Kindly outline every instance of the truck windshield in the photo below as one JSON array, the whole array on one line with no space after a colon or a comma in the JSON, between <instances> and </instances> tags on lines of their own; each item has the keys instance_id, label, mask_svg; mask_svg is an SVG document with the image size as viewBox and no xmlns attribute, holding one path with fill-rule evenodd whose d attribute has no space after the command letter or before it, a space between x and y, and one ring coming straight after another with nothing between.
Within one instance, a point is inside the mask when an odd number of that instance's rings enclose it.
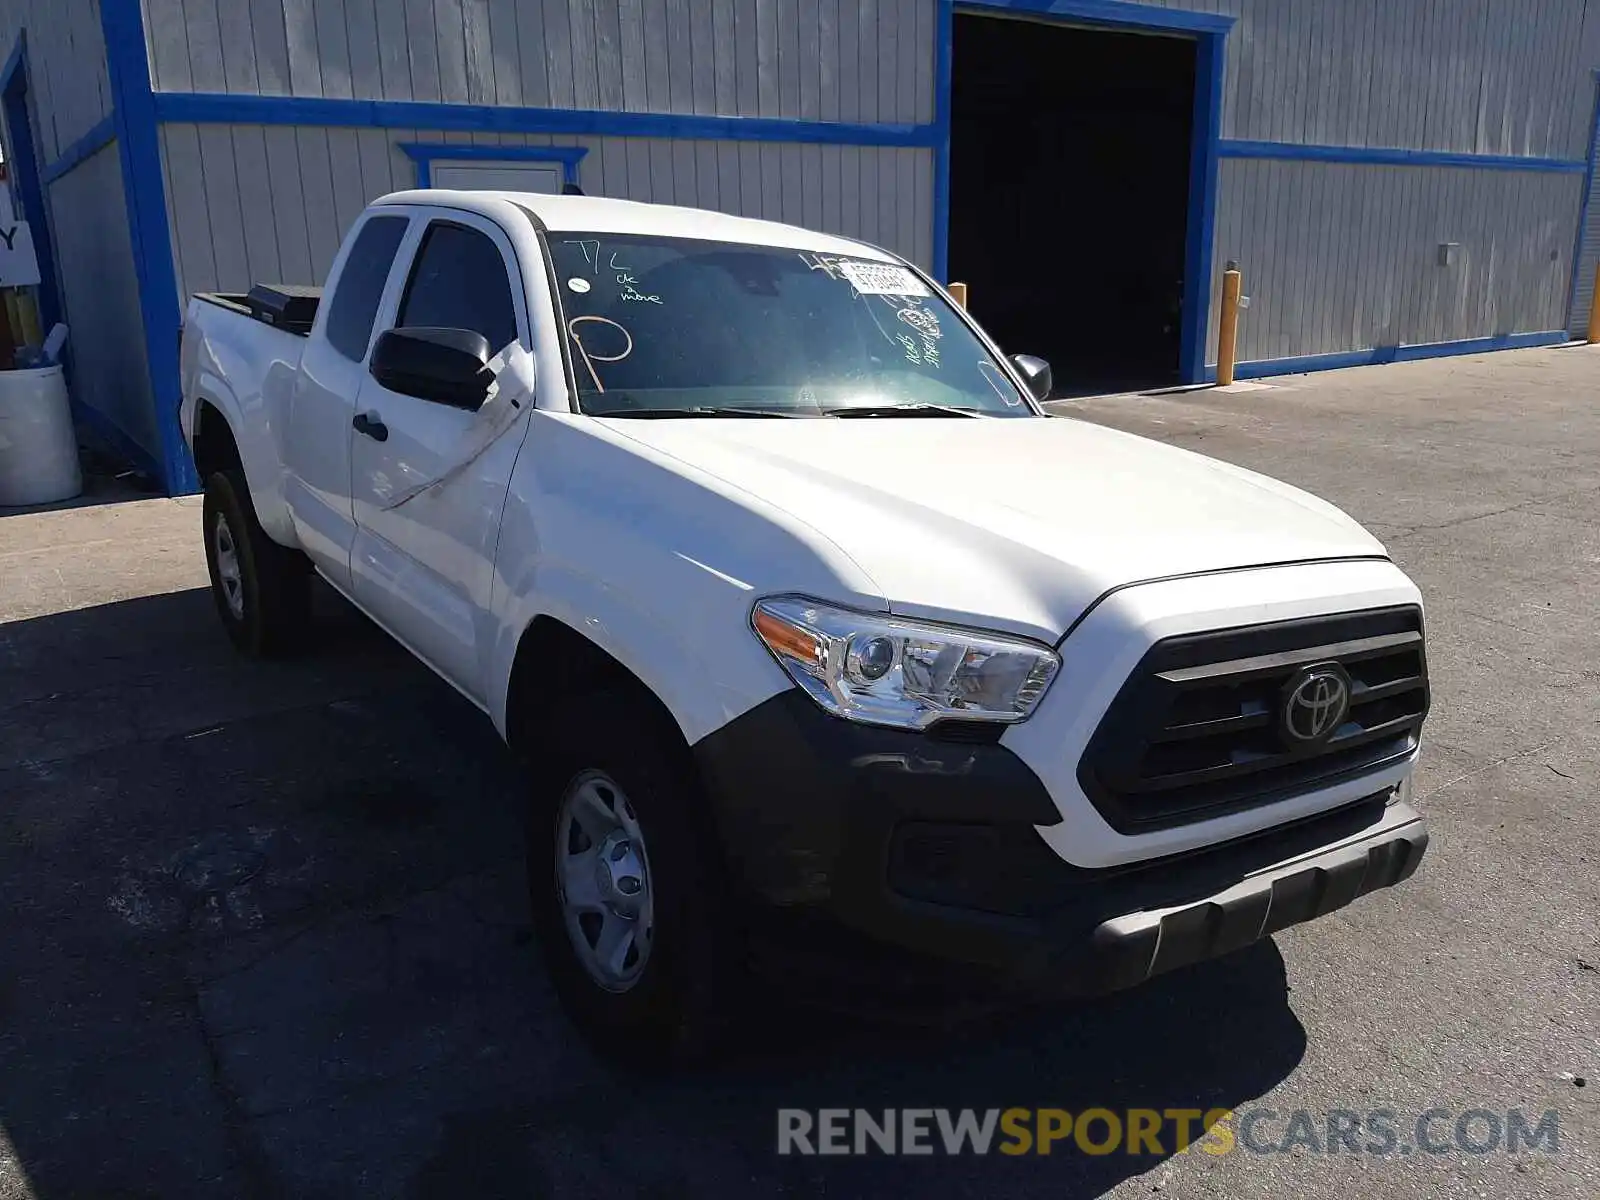
<instances>
[{"instance_id":1,"label":"truck windshield","mask_svg":"<svg viewBox=\"0 0 1600 1200\"><path fill-rule=\"evenodd\" d=\"M886 416L1029 417L1038 415L959 314L906 267L866 259L696 239L552 231L549 240L581 407L587 414L612 416Z\"/></svg>"}]
</instances>

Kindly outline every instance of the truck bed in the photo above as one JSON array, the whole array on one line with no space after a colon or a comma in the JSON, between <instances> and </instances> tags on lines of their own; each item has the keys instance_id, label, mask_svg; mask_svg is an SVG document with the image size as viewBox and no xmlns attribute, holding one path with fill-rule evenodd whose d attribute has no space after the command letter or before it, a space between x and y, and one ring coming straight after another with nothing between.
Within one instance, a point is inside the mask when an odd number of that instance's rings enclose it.
<instances>
[{"instance_id":1,"label":"truck bed","mask_svg":"<svg viewBox=\"0 0 1600 1200\"><path fill-rule=\"evenodd\" d=\"M322 295L322 288L280 284L254 284L248 293L196 293L196 299L225 308L298 336L306 336L312 328Z\"/></svg>"}]
</instances>

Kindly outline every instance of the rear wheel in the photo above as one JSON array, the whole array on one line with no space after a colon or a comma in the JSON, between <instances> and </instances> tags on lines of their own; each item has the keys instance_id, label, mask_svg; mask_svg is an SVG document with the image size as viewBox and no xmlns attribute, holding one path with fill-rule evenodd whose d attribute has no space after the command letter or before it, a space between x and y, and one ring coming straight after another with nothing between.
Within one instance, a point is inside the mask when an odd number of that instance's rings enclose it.
<instances>
[{"instance_id":1,"label":"rear wheel","mask_svg":"<svg viewBox=\"0 0 1600 1200\"><path fill-rule=\"evenodd\" d=\"M599 1053L623 1065L645 1068L684 1063L705 1055L718 1028L733 979L716 850L705 829L698 784L681 745L674 744L645 703L624 695L607 694L573 705L569 715L541 726L529 824L528 871L532 905L542 950L566 1012Z\"/></svg>"},{"instance_id":2,"label":"rear wheel","mask_svg":"<svg viewBox=\"0 0 1600 1200\"><path fill-rule=\"evenodd\" d=\"M272 541L258 523L242 472L234 469L214 473L207 479L203 507L203 521L208 569L217 610L227 633L237 649L252 657L279 656L299 646L309 621L309 568L303 556Z\"/></svg>"}]
</instances>

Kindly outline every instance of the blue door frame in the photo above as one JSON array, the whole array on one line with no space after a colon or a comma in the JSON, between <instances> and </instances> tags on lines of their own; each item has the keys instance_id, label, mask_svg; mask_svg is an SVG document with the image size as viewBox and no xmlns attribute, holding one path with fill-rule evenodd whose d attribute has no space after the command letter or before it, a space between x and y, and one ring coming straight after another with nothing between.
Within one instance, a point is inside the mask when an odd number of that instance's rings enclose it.
<instances>
[{"instance_id":1,"label":"blue door frame","mask_svg":"<svg viewBox=\"0 0 1600 1200\"><path fill-rule=\"evenodd\" d=\"M1206 380L1205 358L1212 287L1212 268L1222 117L1226 38L1235 18L1110 0L939 0L937 24L934 237L936 277L945 280L948 269L951 103L954 16L957 11L991 15L1012 14L1094 28L1154 32L1190 38L1196 43L1195 95L1192 129L1179 374L1184 383L1199 384Z\"/></svg>"},{"instance_id":2,"label":"blue door frame","mask_svg":"<svg viewBox=\"0 0 1600 1200\"><path fill-rule=\"evenodd\" d=\"M23 218L29 225L40 270L41 281L38 291L38 305L42 329L48 331L60 318L61 309L56 284L53 251L28 107L28 75L25 37L20 33L16 45L0 73L0 104L3 108L9 142L7 146L9 170L15 174Z\"/></svg>"}]
</instances>

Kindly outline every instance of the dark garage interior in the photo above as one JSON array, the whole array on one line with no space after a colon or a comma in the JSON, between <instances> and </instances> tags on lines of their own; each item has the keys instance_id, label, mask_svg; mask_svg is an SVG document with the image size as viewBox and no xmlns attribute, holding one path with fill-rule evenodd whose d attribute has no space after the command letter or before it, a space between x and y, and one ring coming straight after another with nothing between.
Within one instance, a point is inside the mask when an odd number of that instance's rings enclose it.
<instances>
[{"instance_id":1,"label":"dark garage interior","mask_svg":"<svg viewBox=\"0 0 1600 1200\"><path fill-rule=\"evenodd\" d=\"M1008 353L1032 353L1051 361L1058 395L1154 387L1178 383L1196 57L1195 43L1189 39L1081 28L1040 21L957 14L954 27L948 277L969 283L971 310Z\"/></svg>"}]
</instances>

